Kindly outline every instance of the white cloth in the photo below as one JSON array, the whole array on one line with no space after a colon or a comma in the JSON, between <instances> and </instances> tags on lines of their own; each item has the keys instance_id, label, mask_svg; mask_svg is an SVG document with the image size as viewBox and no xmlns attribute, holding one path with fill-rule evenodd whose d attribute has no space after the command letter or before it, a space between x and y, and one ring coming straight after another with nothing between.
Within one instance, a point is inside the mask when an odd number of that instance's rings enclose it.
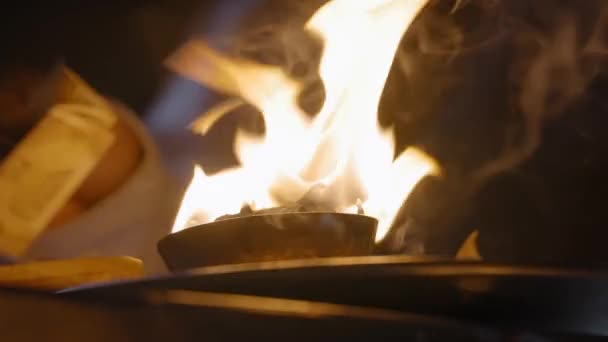
<instances>
[{"instance_id":1,"label":"white cloth","mask_svg":"<svg viewBox=\"0 0 608 342\"><path fill-rule=\"evenodd\" d=\"M25 259L50 259L86 256L131 256L141 259L148 274L160 273L167 270L157 251L156 242L169 233L180 197L176 188L172 183L160 160L156 146L143 125L136 116L123 106L117 105L124 110L118 113L133 130L143 146L143 157L141 163L127 181L122 184L117 190L81 215L63 226L44 233L32 246Z\"/></svg>"}]
</instances>

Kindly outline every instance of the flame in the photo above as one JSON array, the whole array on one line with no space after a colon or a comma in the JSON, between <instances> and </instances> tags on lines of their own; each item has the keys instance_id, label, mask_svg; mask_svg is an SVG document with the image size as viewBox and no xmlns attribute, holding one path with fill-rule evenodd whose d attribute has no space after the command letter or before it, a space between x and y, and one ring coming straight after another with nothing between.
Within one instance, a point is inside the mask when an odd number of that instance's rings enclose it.
<instances>
[{"instance_id":1,"label":"flame","mask_svg":"<svg viewBox=\"0 0 608 342\"><path fill-rule=\"evenodd\" d=\"M173 228L173 232L195 225L209 222L224 214L237 213L245 202L260 209L296 202L315 185L325 186L322 197L336 212L356 212L362 208L366 214L379 219L377 241L384 237L402 204L414 187L424 176L438 172L438 168L432 159L416 148L409 148L394 159L394 143L391 130L382 130L377 121L377 108L401 37L428 0L333 0L320 8L306 24L306 29L320 36L325 44L319 70L325 89L326 99L319 113L311 119L296 104L302 86L284 74L280 68L262 65L220 54L200 40L190 41L166 62L173 70L219 91L236 96L260 109L265 121L266 133L260 137L238 131L233 144L241 166L209 176L196 165L193 179L185 194ZM238 99L199 119L192 127L203 135L223 113L238 105Z\"/></svg>"}]
</instances>

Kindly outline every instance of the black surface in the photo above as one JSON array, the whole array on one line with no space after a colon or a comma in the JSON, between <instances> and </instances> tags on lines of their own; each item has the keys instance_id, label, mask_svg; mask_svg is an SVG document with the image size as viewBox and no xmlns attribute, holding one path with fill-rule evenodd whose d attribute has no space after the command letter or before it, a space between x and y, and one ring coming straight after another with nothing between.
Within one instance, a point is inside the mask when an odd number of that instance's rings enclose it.
<instances>
[{"instance_id":1,"label":"black surface","mask_svg":"<svg viewBox=\"0 0 608 342\"><path fill-rule=\"evenodd\" d=\"M99 300L76 300L47 295L7 290L0 290L0 337L4 341L225 341L258 340L277 340L304 341L317 340L332 341L350 339L362 340L431 341L497 341L498 334L490 329L443 319L378 310L371 310L342 306L331 306L308 302L298 302L278 303L271 299L242 297L197 293L158 293L157 300L123 300L119 298ZM282 306L273 311L277 304Z\"/></svg>"},{"instance_id":2,"label":"black surface","mask_svg":"<svg viewBox=\"0 0 608 342\"><path fill-rule=\"evenodd\" d=\"M358 257L210 267L168 277L137 282L71 290L64 293L68 296L112 296L136 297L145 289L175 289L234 293L385 308L407 312L456 318L488 324L505 328L560 333L570 333L608 336L605 320L608 315L608 273L601 270L471 263L446 262L400 257Z\"/></svg>"}]
</instances>

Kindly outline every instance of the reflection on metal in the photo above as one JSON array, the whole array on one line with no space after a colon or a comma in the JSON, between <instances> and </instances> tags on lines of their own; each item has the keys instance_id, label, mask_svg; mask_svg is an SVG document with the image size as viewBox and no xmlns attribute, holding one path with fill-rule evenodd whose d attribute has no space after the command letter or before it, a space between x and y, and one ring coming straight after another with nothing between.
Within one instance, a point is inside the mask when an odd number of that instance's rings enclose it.
<instances>
[{"instance_id":1,"label":"reflection on metal","mask_svg":"<svg viewBox=\"0 0 608 342\"><path fill-rule=\"evenodd\" d=\"M252 262L308 258L369 255L372 251L377 222L374 218L362 215L315 212L305 213L284 213L248 216L221 220L186 229L163 238L158 244L159 251L169 269L174 271L206 266Z\"/></svg>"},{"instance_id":2,"label":"reflection on metal","mask_svg":"<svg viewBox=\"0 0 608 342\"><path fill-rule=\"evenodd\" d=\"M379 308L346 305L307 301L234 294L205 292L199 291L169 290L167 291L151 290L145 292L145 298L155 305L175 305L195 307L201 307L247 311L272 315L280 315L315 319L336 317L399 322L403 324L452 328L458 328L470 324L428 315L414 314Z\"/></svg>"}]
</instances>

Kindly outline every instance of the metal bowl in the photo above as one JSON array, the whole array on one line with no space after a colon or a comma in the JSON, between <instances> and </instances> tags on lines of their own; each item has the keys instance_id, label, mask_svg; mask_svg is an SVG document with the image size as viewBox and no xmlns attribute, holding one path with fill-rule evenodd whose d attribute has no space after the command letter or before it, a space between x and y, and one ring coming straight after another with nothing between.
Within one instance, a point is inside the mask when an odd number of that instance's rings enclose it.
<instances>
[{"instance_id":1,"label":"metal bowl","mask_svg":"<svg viewBox=\"0 0 608 342\"><path fill-rule=\"evenodd\" d=\"M319 257L358 256L371 254L377 226L377 220L368 216L351 214L313 212L311 213L288 213L257 215L222 220L189 228L179 232L171 234L160 240L157 247L169 269L173 271L216 265Z\"/></svg>"}]
</instances>

